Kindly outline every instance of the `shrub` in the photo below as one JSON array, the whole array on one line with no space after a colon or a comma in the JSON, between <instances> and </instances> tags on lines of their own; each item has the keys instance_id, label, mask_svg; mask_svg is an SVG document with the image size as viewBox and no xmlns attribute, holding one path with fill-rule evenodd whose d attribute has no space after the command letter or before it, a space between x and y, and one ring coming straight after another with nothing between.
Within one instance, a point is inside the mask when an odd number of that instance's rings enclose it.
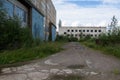
<instances>
[{"instance_id":1,"label":"shrub","mask_svg":"<svg viewBox=\"0 0 120 80\"><path fill-rule=\"evenodd\" d=\"M56 41L68 42L69 37L65 36L57 35Z\"/></svg>"},{"instance_id":2,"label":"shrub","mask_svg":"<svg viewBox=\"0 0 120 80\"><path fill-rule=\"evenodd\" d=\"M5 51L0 53L0 65L5 64L10 64L20 62L28 61L32 60L39 59L43 58L56 53L64 49L61 48L64 43L57 42L51 43L53 42L49 42L47 43L41 43L41 45L28 48L24 48L8 51L10 50L5 50Z\"/></svg>"},{"instance_id":3,"label":"shrub","mask_svg":"<svg viewBox=\"0 0 120 80\"><path fill-rule=\"evenodd\" d=\"M94 41L95 39L96 38L92 38L91 35L86 35L85 37L81 37L79 40L80 42L89 41Z\"/></svg>"},{"instance_id":4,"label":"shrub","mask_svg":"<svg viewBox=\"0 0 120 80\"><path fill-rule=\"evenodd\" d=\"M72 37L72 36L68 38L68 41L71 42L77 42L78 40L78 38L74 37Z\"/></svg>"},{"instance_id":5,"label":"shrub","mask_svg":"<svg viewBox=\"0 0 120 80\"><path fill-rule=\"evenodd\" d=\"M104 45L102 46L108 45L109 41L109 39L106 34L101 35L98 39L99 41L99 44Z\"/></svg>"},{"instance_id":6,"label":"shrub","mask_svg":"<svg viewBox=\"0 0 120 80\"><path fill-rule=\"evenodd\" d=\"M4 9L0 8L0 50L5 49L14 49L19 48L23 46L30 46L32 41L32 38L31 33L29 28L27 27L22 28L21 25L21 24L18 18L16 17L8 17L6 14ZM1 1L0 4L2 4Z\"/></svg>"},{"instance_id":7,"label":"shrub","mask_svg":"<svg viewBox=\"0 0 120 80\"><path fill-rule=\"evenodd\" d=\"M101 45L105 46L106 45L115 44L120 43L120 31L118 29L117 31L110 33L101 35L98 39L99 39Z\"/></svg>"},{"instance_id":8,"label":"shrub","mask_svg":"<svg viewBox=\"0 0 120 80\"><path fill-rule=\"evenodd\" d=\"M60 41L67 42L74 42L78 41L78 39L72 36L64 36L58 35L56 39L56 41Z\"/></svg>"},{"instance_id":9,"label":"shrub","mask_svg":"<svg viewBox=\"0 0 120 80\"><path fill-rule=\"evenodd\" d=\"M0 40L0 49L12 49L19 48L23 46L30 46L30 45L32 41L32 37L30 31L28 27L21 28L21 26L19 20L15 18L8 18L10 19L6 19L6 20L0 27L1 32L0 30L0 37L1 35Z\"/></svg>"}]
</instances>

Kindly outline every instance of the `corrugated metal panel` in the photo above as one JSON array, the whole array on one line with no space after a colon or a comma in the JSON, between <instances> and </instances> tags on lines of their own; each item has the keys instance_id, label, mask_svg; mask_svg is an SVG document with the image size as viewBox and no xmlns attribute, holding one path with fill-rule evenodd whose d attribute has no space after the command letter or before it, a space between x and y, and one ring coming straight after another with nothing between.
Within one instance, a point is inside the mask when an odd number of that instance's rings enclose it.
<instances>
[{"instance_id":1,"label":"corrugated metal panel","mask_svg":"<svg viewBox=\"0 0 120 80\"><path fill-rule=\"evenodd\" d=\"M44 16L43 16L38 12L34 9L32 7L32 33L34 38L37 38L42 40L43 42L44 39L44 35L45 37L44 32Z\"/></svg>"},{"instance_id":2,"label":"corrugated metal panel","mask_svg":"<svg viewBox=\"0 0 120 80\"><path fill-rule=\"evenodd\" d=\"M8 16L13 17L14 9L14 5L10 2L6 0L3 0L5 1L1 0L3 1L3 8L6 10Z\"/></svg>"},{"instance_id":3,"label":"corrugated metal panel","mask_svg":"<svg viewBox=\"0 0 120 80\"><path fill-rule=\"evenodd\" d=\"M55 41L56 39L56 28L53 24L52 26L52 41Z\"/></svg>"}]
</instances>

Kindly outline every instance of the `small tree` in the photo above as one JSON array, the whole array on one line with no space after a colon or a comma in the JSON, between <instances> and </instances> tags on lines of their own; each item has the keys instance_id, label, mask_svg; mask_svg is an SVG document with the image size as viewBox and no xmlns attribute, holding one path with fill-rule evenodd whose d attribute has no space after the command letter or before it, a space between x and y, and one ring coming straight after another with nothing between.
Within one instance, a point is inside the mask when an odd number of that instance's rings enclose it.
<instances>
[{"instance_id":1,"label":"small tree","mask_svg":"<svg viewBox=\"0 0 120 80\"><path fill-rule=\"evenodd\" d=\"M118 21L114 15L111 20L112 20L110 26L109 25L110 28L111 33L112 32L116 32L117 28Z\"/></svg>"},{"instance_id":2,"label":"small tree","mask_svg":"<svg viewBox=\"0 0 120 80\"><path fill-rule=\"evenodd\" d=\"M60 19L58 25L60 28L62 25L62 21Z\"/></svg>"}]
</instances>

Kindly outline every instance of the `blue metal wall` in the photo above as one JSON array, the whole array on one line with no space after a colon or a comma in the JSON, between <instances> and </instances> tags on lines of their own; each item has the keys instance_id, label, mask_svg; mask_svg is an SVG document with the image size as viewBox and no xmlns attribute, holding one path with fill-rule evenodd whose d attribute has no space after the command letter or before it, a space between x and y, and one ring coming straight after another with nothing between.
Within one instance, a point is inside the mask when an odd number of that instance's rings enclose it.
<instances>
[{"instance_id":1,"label":"blue metal wall","mask_svg":"<svg viewBox=\"0 0 120 80\"><path fill-rule=\"evenodd\" d=\"M43 16L33 8L32 9L32 30L33 38L37 39L35 38L37 38L43 41L45 37L44 30L44 16Z\"/></svg>"},{"instance_id":2,"label":"blue metal wall","mask_svg":"<svg viewBox=\"0 0 120 80\"><path fill-rule=\"evenodd\" d=\"M32 8L32 32L33 38L36 38L34 39L38 38L42 40L42 41L45 40L45 31L44 22L45 24L44 20L44 16L37 11L36 9ZM18 8L15 9L15 6L10 2L6 0L1 0L5 2L3 2L4 4L4 8L5 8L7 12L10 17L14 17L12 16L16 13L13 13L17 11L13 11L16 10L18 11L16 12L21 12L16 9ZM51 33L52 36L52 41L55 41L56 37L56 29L54 25L52 25L52 30L51 28L52 34ZM46 39L48 40L48 35Z\"/></svg>"},{"instance_id":3,"label":"blue metal wall","mask_svg":"<svg viewBox=\"0 0 120 80\"><path fill-rule=\"evenodd\" d=\"M8 16L13 17L14 11L14 5L6 0L2 0L3 2L3 7L6 11Z\"/></svg>"},{"instance_id":4,"label":"blue metal wall","mask_svg":"<svg viewBox=\"0 0 120 80\"><path fill-rule=\"evenodd\" d=\"M51 30L52 28L52 41L55 41L56 39L56 28L53 24Z\"/></svg>"}]
</instances>

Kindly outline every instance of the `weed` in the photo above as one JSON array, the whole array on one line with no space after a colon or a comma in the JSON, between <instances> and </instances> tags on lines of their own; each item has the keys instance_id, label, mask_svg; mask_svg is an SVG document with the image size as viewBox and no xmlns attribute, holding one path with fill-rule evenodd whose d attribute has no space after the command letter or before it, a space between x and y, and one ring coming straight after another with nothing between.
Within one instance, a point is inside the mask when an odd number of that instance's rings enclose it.
<instances>
[{"instance_id":1,"label":"weed","mask_svg":"<svg viewBox=\"0 0 120 80\"><path fill-rule=\"evenodd\" d=\"M50 77L51 78L46 80L83 80L83 77L79 75L75 75L71 74L72 75L54 75Z\"/></svg>"},{"instance_id":2,"label":"weed","mask_svg":"<svg viewBox=\"0 0 120 80\"><path fill-rule=\"evenodd\" d=\"M113 72L115 75L119 75L120 73L120 71L118 69L114 69Z\"/></svg>"},{"instance_id":3,"label":"weed","mask_svg":"<svg viewBox=\"0 0 120 80\"><path fill-rule=\"evenodd\" d=\"M36 59L40 59L56 53L57 52L61 51L62 50L61 45L62 47L63 43L56 42L52 43L53 42L47 42L49 43L44 43L38 46L34 47L27 48L23 48L15 50L10 51L8 50L0 53L0 65L5 64L10 64L20 62L28 61Z\"/></svg>"},{"instance_id":4,"label":"weed","mask_svg":"<svg viewBox=\"0 0 120 80\"><path fill-rule=\"evenodd\" d=\"M104 46L98 45L93 42L85 42L81 43L89 47L97 50L101 50L102 51L106 54L112 55L117 57L120 58L120 45L111 44L111 45Z\"/></svg>"}]
</instances>

